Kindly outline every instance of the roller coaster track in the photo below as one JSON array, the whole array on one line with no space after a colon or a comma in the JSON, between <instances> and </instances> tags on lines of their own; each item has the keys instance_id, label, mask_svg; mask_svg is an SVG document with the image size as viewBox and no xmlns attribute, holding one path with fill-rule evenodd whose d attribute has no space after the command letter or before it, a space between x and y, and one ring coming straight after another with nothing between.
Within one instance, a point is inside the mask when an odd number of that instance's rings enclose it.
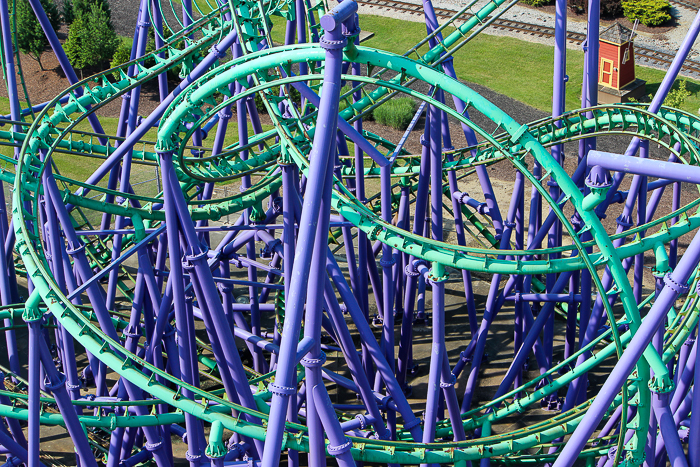
<instances>
[{"instance_id":1,"label":"roller coaster track","mask_svg":"<svg viewBox=\"0 0 700 467\"><path fill-rule=\"evenodd\" d=\"M172 154L180 186L193 220L215 221L250 207L255 215L264 214L263 203L282 186L278 165L293 163L306 173L317 114L309 99L299 109L292 100L290 86L316 91L323 76L324 49L312 43L258 50L270 32L262 19L288 8L290 4L235 1L209 13L172 37L162 50L86 79L66 90L40 112L24 134L1 132L0 137L9 144L21 144L19 161L5 156L3 161L15 164L13 210L16 245L27 274L48 310L71 335L102 362L154 398L143 404L165 403L179 411L165 415L142 415L128 422L128 426L179 422L186 413L254 439L265 440L266 428L250 419L268 420L271 376L250 372L250 380L263 385L255 395L256 409L185 383L131 351L107 333L95 313L76 306L56 282L47 259L43 235L38 232L41 196L46 194L44 182L54 154L65 152L102 157L105 164L115 164L115 147L93 141L97 135L75 130L78 124L101 107L176 66L184 66L186 75L202 63L204 53L234 29L243 40L243 56L211 68L174 97L161 117L156 144L132 153L134 160L156 164L161 154ZM354 45L345 49L345 61L366 65L366 75L344 75L363 96L340 113L350 123L393 96L403 93L442 110L453 119L472 129L480 139L479 145L455 150L445 162L445 170L465 172L480 164L510 163L528 179L567 229L573 244L552 249L510 250L506 260L498 249L463 247L416 236L385 221L337 181L332 208L369 237L419 259L466 270L511 275L590 270L614 326L567 359L513 391L463 415L464 427L471 430L502 420L524 410L556 392L577 377L620 355L640 324L640 311L653 297L653 292L638 308L621 261L700 228L699 200L621 234L608 234L595 213L583 209L583 194L544 148L595 136L618 135L635 136L659 144L687 165L699 165L700 119L670 108L654 114L641 107L599 106L522 126L465 85L444 75L438 66L467 42L473 29L488 23L501 28L519 28L517 23L489 19L489 14L504 2L494 2L473 15L438 9L437 16L450 18L451 25L466 21L436 47L421 56L416 45L405 57ZM544 421L509 433L456 442L419 443L411 440L409 430L400 427L395 441L350 436L353 457L357 460L403 464L450 463L493 457L506 461L552 459L543 451L578 426L591 401ZM149 235L156 236L164 222L163 193L151 198L105 188L92 181L85 182L57 176L67 186L60 194L66 206L143 220L120 254ZM230 105L256 95L262 96L275 128L252 136L245 145L234 144L218 153L190 142L196 129ZM638 419L650 414L641 408L650 403L649 363L660 379L662 366L673 359L699 319L694 291L667 327L663 351L638 363L638 379L630 379L613 404L627 406L634 396L639 404ZM410 87L418 80L450 93L497 123L497 132L487 132L428 93L421 93ZM255 174L257 181L239 194L221 199L199 200L196 193L201 183L222 183ZM288 423L283 448L310 451L307 427L300 423ZM572 203L596 237L587 241L563 213L563 202ZM398 178L418 173L419 163L403 150L391 173ZM110 248L91 250L103 274L112 258ZM119 426L120 420L83 416L80 421L87 426ZM391 153L392 143L365 134L381 157ZM606 266L614 277L616 289L605 290L596 272ZM609 306L609 297L621 295L625 317L616 317ZM564 190L564 202L552 198L545 187L550 179ZM90 192L123 197L124 203L110 203L85 196ZM647 233L615 250L611 241L643 232ZM2 417L27 418L25 408L3 409ZM587 448L581 457L603 454L612 444ZM410 10L403 2L370 2L381 7ZM308 75L294 76L294 65L305 64L311 69ZM439 424L437 439L452 431L448 420ZM44 413L42 423L61 424L53 413ZM646 439L645 424L635 424L636 438ZM595 352L574 369L573 364L590 350ZM536 162L545 172L536 176L529 167ZM229 90L237 83L247 90L234 95ZM378 170L377 160L364 170L369 175ZM21 309L8 309L3 312L14 318ZM309 10L323 14L321 3ZM185 155L194 148L199 152L195 158ZM631 330L620 333L618 327L625 325ZM692 63L687 70L700 72ZM109 79L116 71L121 79ZM619 442L615 435L605 441Z\"/></svg>"}]
</instances>

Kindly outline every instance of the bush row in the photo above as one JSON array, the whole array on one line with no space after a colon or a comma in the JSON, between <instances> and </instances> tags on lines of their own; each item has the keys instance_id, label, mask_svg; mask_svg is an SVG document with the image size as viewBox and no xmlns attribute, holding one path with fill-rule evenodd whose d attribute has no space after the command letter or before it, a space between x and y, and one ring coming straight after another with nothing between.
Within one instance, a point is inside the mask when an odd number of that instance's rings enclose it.
<instances>
[{"instance_id":1,"label":"bush row","mask_svg":"<svg viewBox=\"0 0 700 467\"><path fill-rule=\"evenodd\" d=\"M68 38L64 46L68 58L72 65L80 70L102 66L111 60L118 46L119 41L111 22L111 11L106 0L64 0L61 14L53 0L40 0L42 6L54 31L58 30L62 21L70 25ZM17 48L22 52L37 60L42 71L41 55L49 43L28 0L17 0L15 7L16 33L13 37Z\"/></svg>"},{"instance_id":2,"label":"bush row","mask_svg":"<svg viewBox=\"0 0 700 467\"><path fill-rule=\"evenodd\" d=\"M616 18L623 15L628 19L633 22L638 19L643 25L652 27L661 25L668 22L672 19L670 12L671 6L667 0L600 0L600 15L604 18ZM588 7L588 0L568 0L567 5L575 14L583 14L587 13ZM522 0L527 4L536 7L540 7L553 4L555 0Z\"/></svg>"}]
</instances>

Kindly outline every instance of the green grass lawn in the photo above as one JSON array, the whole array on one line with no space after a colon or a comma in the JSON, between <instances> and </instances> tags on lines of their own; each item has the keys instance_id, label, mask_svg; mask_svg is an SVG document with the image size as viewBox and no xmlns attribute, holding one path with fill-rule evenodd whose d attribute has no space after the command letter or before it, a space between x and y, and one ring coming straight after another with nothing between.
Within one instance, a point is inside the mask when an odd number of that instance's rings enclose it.
<instances>
[{"instance_id":1,"label":"green grass lawn","mask_svg":"<svg viewBox=\"0 0 700 467\"><path fill-rule=\"evenodd\" d=\"M456 73L460 79L479 84L544 111L551 111L554 47L501 36L489 36L481 34L455 54L454 64ZM360 22L362 29L376 33L374 37L366 41L363 45L402 54L426 36L426 28L422 23L402 21L383 16L361 15ZM569 79L566 89L566 110L581 108L581 90L583 71L583 51L567 50L567 72ZM664 71L645 67L636 66L636 76L647 81L647 93L655 92L665 75ZM686 100L681 109L696 114L700 105L700 82L688 79L687 88L692 94ZM401 31L401 35L394 32Z\"/></svg>"},{"instance_id":2,"label":"green grass lawn","mask_svg":"<svg viewBox=\"0 0 700 467\"><path fill-rule=\"evenodd\" d=\"M524 41L508 37L479 35L455 55L454 63L457 75L461 79L479 84L544 111L551 110L552 86L553 47ZM402 54L426 35L425 25L418 22L407 22L382 16L362 15L360 23L364 30L374 32L375 36L363 44L367 46ZM567 111L580 108L580 93L583 69L583 51L567 50L567 73L570 79L567 85L566 102ZM77 163L75 157L67 155L56 155L56 163L65 174L83 181L102 162L98 159L82 158ZM647 81L647 93L654 93L664 77L664 71L637 66L637 76ZM700 83L689 79L686 87L691 93L681 108L696 114L700 104ZM279 17L273 17L273 41L283 42L285 20ZM100 118L107 134L116 135L117 118ZM232 144L237 136L236 124L233 120L229 125L226 144ZM0 97L0 112L9 114L9 99ZM146 136L146 140L155 141L156 132L153 128ZM77 129L91 131L88 123L83 121ZM205 0L197 0L204 11L206 4ZM445 35L449 34L452 30L446 30Z\"/></svg>"},{"instance_id":3,"label":"green grass lawn","mask_svg":"<svg viewBox=\"0 0 700 467\"><path fill-rule=\"evenodd\" d=\"M479 84L544 111L551 111L554 47L520 40L515 38L480 34L455 54L454 63L456 74L462 80ZM363 14L360 18L360 25L363 30L375 33L374 37L364 42L363 45L400 54L404 53L427 35L424 23L399 20L388 17ZM578 50L567 50L567 74L569 78L566 89L566 110L581 109L581 89L583 73L583 52ZM636 77L647 81L647 93L654 93L658 88L665 74L663 70L636 66ZM687 88L691 93L681 108L696 115L700 106L700 82L687 79ZM273 40L282 44L284 35L284 19L273 16ZM445 37L455 29L447 28L444 32ZM425 46L419 52L424 53L429 49Z\"/></svg>"},{"instance_id":4,"label":"green grass lawn","mask_svg":"<svg viewBox=\"0 0 700 467\"><path fill-rule=\"evenodd\" d=\"M60 173L75 180L85 181L101 164L103 159L87 157L80 157L69 154L57 153L53 156ZM132 175L140 181L151 178L154 173L154 167L136 163L132 169ZM150 143L155 142L157 138L157 128L153 128L146 132L142 139L145 143L135 145L135 150L153 151L153 147ZM224 147L238 143L238 129L236 119L230 119L226 136L224 140ZM118 118L110 117L101 117L100 122L106 135L117 135ZM9 98L0 97L0 113L9 114ZM92 132L92 128L87 120L83 120L76 126L76 130L88 132ZM213 130L204 146L211 147L215 133ZM263 131L272 130L272 125L263 125ZM250 126L248 135L252 136L254 132ZM106 178L101 185L106 186ZM88 142L89 137L83 139ZM148 195L155 195L154 192Z\"/></svg>"}]
</instances>

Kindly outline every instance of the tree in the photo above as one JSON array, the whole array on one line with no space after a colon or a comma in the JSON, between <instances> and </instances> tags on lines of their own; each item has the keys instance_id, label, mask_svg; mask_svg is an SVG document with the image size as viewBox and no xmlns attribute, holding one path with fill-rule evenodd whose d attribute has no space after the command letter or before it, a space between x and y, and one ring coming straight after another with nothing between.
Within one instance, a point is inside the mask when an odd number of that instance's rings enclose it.
<instances>
[{"instance_id":1,"label":"tree","mask_svg":"<svg viewBox=\"0 0 700 467\"><path fill-rule=\"evenodd\" d=\"M618 18L623 12L621 0L600 0L600 16L604 18ZM588 0L570 0L568 3L568 7L576 14L585 14L588 10Z\"/></svg>"},{"instance_id":2,"label":"tree","mask_svg":"<svg viewBox=\"0 0 700 467\"><path fill-rule=\"evenodd\" d=\"M15 6L17 33L15 37L15 45L22 52L37 60L41 70L44 70L41 60L41 56L44 50L49 43L47 38L28 0L17 0ZM54 31L56 31L60 24L60 18L58 10L53 0L40 0L41 5L45 12Z\"/></svg>"},{"instance_id":3,"label":"tree","mask_svg":"<svg viewBox=\"0 0 700 467\"><path fill-rule=\"evenodd\" d=\"M73 23L75 17L74 13L74 9L72 0L64 0L61 13L62 20L67 26Z\"/></svg>"},{"instance_id":4,"label":"tree","mask_svg":"<svg viewBox=\"0 0 700 467\"><path fill-rule=\"evenodd\" d=\"M111 10L107 0L64 0L62 13L64 22L68 25L72 24L77 17L90 12L91 7L95 4L100 5L107 15L109 26L113 29L111 21Z\"/></svg>"},{"instance_id":5,"label":"tree","mask_svg":"<svg viewBox=\"0 0 700 467\"><path fill-rule=\"evenodd\" d=\"M88 11L76 16L69 30L69 35L64 47L69 60L73 66L82 70L89 67L93 67L107 63L111 60L119 44L119 40L110 23L108 13L104 10L102 5L97 2L92 4Z\"/></svg>"}]
</instances>

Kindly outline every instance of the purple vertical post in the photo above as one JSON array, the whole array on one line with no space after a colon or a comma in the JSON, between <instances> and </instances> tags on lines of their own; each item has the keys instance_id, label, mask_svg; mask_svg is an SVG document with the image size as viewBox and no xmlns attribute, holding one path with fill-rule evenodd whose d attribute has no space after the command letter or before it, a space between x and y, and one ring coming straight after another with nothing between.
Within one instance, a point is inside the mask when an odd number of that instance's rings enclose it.
<instances>
[{"instance_id":1,"label":"purple vertical post","mask_svg":"<svg viewBox=\"0 0 700 467\"><path fill-rule=\"evenodd\" d=\"M40 388L41 384L40 375L40 342L43 338L41 334L41 324L42 316L38 309L38 305L40 298L38 291L34 291L26 302L23 317L29 328L28 376L29 385L28 390L28 437L28 466L33 467L39 465L40 435L40 413L41 409L40 394Z\"/></svg>"},{"instance_id":2,"label":"purple vertical post","mask_svg":"<svg viewBox=\"0 0 700 467\"><path fill-rule=\"evenodd\" d=\"M12 120L21 121L21 107L16 93L17 85L16 79L9 13L7 0L0 0L0 28L2 32L3 51L5 62L5 74L7 81L11 115ZM12 255L6 256L4 248L0 248L0 270L9 272L0 276L0 303L7 306L13 302L13 293L11 286L10 277L14 277L14 267ZM4 319L6 346L10 370L16 374L20 374L20 363L17 348L15 332L12 328L12 319ZM0 232L0 245L4 245L7 232L5 227L7 224L5 206L4 184L0 182L0 224L3 228ZM13 132L21 133L22 128L15 123L12 128ZM19 154L19 148L15 148L14 153L16 159Z\"/></svg>"},{"instance_id":3,"label":"purple vertical post","mask_svg":"<svg viewBox=\"0 0 700 467\"><path fill-rule=\"evenodd\" d=\"M331 212L321 213L321 201L326 173L332 157L331 151L335 137L338 113L338 105L342 64L342 50L347 42L342 33L341 24L355 14L358 5L353 1L347 0L337 6L322 18L322 26L326 32L320 44L326 49L326 58L322 91L317 125L325 126L326 131L320 131L315 134L302 210L296 252L290 282L289 295L286 299L286 313L280 348L278 366L275 382L269 386L273 394L271 404L267 436L262 461L263 467L276 467L279 461L287 409L290 396L296 393L295 383L292 379L294 372L296 352L305 296L304 288L309 279L316 228L322 215L329 216Z\"/></svg>"},{"instance_id":4,"label":"purple vertical post","mask_svg":"<svg viewBox=\"0 0 700 467\"><path fill-rule=\"evenodd\" d=\"M664 279L665 285L654 304L603 385L579 425L569 439L553 467L571 466L604 415L620 388L625 382L658 328L663 322L668 311L679 295L687 290L687 281L700 260L700 235L696 235L680 261L677 268ZM691 428L691 446L694 439L698 438L698 431Z\"/></svg>"}]
</instances>

